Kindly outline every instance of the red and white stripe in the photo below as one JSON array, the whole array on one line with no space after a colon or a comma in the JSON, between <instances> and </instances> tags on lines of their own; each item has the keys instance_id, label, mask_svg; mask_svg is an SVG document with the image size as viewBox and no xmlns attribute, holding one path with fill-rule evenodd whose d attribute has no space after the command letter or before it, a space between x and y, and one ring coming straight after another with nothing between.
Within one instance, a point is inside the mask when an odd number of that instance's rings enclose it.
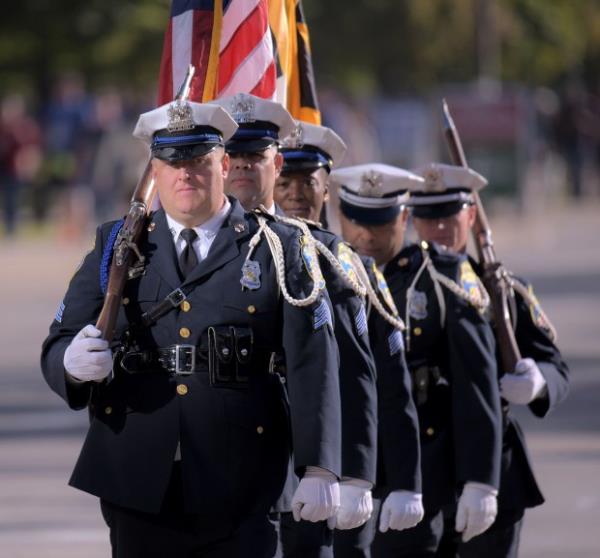
<instances>
[{"instance_id":1,"label":"red and white stripe","mask_svg":"<svg viewBox=\"0 0 600 558\"><path fill-rule=\"evenodd\" d=\"M276 85L276 70L271 33L269 28L267 0L231 0L223 16L219 54L219 68L216 97L223 97L243 92L274 100Z\"/></svg>"}]
</instances>

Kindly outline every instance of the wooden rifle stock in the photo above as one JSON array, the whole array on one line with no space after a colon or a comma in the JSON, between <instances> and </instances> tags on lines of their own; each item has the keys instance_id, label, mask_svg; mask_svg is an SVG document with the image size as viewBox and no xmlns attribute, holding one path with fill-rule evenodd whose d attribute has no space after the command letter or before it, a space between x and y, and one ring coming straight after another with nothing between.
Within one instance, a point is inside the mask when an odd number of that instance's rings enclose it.
<instances>
[{"instance_id":1,"label":"wooden rifle stock","mask_svg":"<svg viewBox=\"0 0 600 558\"><path fill-rule=\"evenodd\" d=\"M149 160L132 196L128 213L114 245L114 253L110 269L106 293L103 306L95 326L102 332L102 338L110 342L114 338L117 318L126 281L129 277L130 270L136 261L143 265L144 257L140 252L138 246L147 225L148 218L156 192L156 186L152 175L151 160ZM194 74L194 67L190 65L184 80L175 98L177 100L188 99L192 78Z\"/></svg>"},{"instance_id":2,"label":"wooden rifle stock","mask_svg":"<svg viewBox=\"0 0 600 558\"><path fill-rule=\"evenodd\" d=\"M510 313L509 300L509 287L504 277L505 271L501 263L497 258L493 242L491 229L480 197L477 191L472 193L476 209L476 217L472 230L478 255L478 259L483 271L482 280L490 296L495 325L495 331L504 372L513 372L517 362L521 357L514 332ZM445 100L443 100L444 134L453 165L468 167L461 141Z\"/></svg>"}]
</instances>

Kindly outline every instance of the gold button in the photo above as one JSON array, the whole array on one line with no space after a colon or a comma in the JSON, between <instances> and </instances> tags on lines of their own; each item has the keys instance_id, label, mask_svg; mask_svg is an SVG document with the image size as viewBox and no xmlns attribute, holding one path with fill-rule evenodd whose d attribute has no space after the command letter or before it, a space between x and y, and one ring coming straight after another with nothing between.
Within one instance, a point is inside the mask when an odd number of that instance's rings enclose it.
<instances>
[{"instance_id":1,"label":"gold button","mask_svg":"<svg viewBox=\"0 0 600 558\"><path fill-rule=\"evenodd\" d=\"M186 327L182 327L179 331L180 336L184 338L189 338L191 334L191 331L187 328Z\"/></svg>"},{"instance_id":2,"label":"gold button","mask_svg":"<svg viewBox=\"0 0 600 558\"><path fill-rule=\"evenodd\" d=\"M104 410L105 414L109 415L111 414L113 410L111 406L107 406Z\"/></svg>"},{"instance_id":3,"label":"gold button","mask_svg":"<svg viewBox=\"0 0 600 558\"><path fill-rule=\"evenodd\" d=\"M188 392L188 387L184 384L178 384L176 390L178 394L182 396L187 394Z\"/></svg>"},{"instance_id":4,"label":"gold button","mask_svg":"<svg viewBox=\"0 0 600 558\"><path fill-rule=\"evenodd\" d=\"M420 336L422 333L422 329L419 327L415 327L413 330L414 335L416 336Z\"/></svg>"},{"instance_id":5,"label":"gold button","mask_svg":"<svg viewBox=\"0 0 600 558\"><path fill-rule=\"evenodd\" d=\"M429 248L429 246L427 242L425 241L421 241L420 245L423 250L428 250Z\"/></svg>"},{"instance_id":6,"label":"gold button","mask_svg":"<svg viewBox=\"0 0 600 558\"><path fill-rule=\"evenodd\" d=\"M409 264L409 260L407 257L403 257L398 260L398 266L403 267L404 267Z\"/></svg>"},{"instance_id":7,"label":"gold button","mask_svg":"<svg viewBox=\"0 0 600 558\"><path fill-rule=\"evenodd\" d=\"M156 225L154 222L150 222L147 228L148 233L149 232L151 232L155 229Z\"/></svg>"},{"instance_id":8,"label":"gold button","mask_svg":"<svg viewBox=\"0 0 600 558\"><path fill-rule=\"evenodd\" d=\"M130 301L129 298L125 297L122 300L122 304L125 305L129 304Z\"/></svg>"},{"instance_id":9,"label":"gold button","mask_svg":"<svg viewBox=\"0 0 600 558\"><path fill-rule=\"evenodd\" d=\"M191 308L191 304L186 300L181 303L180 307L183 312L189 312L189 311Z\"/></svg>"},{"instance_id":10,"label":"gold button","mask_svg":"<svg viewBox=\"0 0 600 558\"><path fill-rule=\"evenodd\" d=\"M428 436L432 436L434 433L435 432L433 428L431 427L430 427L426 429L426 433Z\"/></svg>"},{"instance_id":11,"label":"gold button","mask_svg":"<svg viewBox=\"0 0 600 558\"><path fill-rule=\"evenodd\" d=\"M256 430L258 434L262 434L264 432L264 428L262 426L258 426L256 429Z\"/></svg>"},{"instance_id":12,"label":"gold button","mask_svg":"<svg viewBox=\"0 0 600 558\"><path fill-rule=\"evenodd\" d=\"M256 307L253 305L249 305L247 308L248 313L253 314L256 312Z\"/></svg>"}]
</instances>

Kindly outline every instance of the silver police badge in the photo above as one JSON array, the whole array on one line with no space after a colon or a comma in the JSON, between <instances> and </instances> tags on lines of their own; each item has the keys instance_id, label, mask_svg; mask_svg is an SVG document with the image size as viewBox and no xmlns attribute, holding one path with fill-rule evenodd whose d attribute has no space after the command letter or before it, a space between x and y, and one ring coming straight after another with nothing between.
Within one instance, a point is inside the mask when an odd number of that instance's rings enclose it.
<instances>
[{"instance_id":1,"label":"silver police badge","mask_svg":"<svg viewBox=\"0 0 600 558\"><path fill-rule=\"evenodd\" d=\"M358 190L359 195L367 197L383 197L383 178L382 174L373 170L371 170L363 174L361 178L361 185Z\"/></svg>"},{"instance_id":2,"label":"silver police badge","mask_svg":"<svg viewBox=\"0 0 600 558\"><path fill-rule=\"evenodd\" d=\"M231 102L231 107L230 111L233 119L238 123L250 123L255 122L255 104L254 99L246 94L238 93L233 98Z\"/></svg>"},{"instance_id":3,"label":"silver police badge","mask_svg":"<svg viewBox=\"0 0 600 558\"><path fill-rule=\"evenodd\" d=\"M301 122L298 122L292 132L282 143L283 147L301 149L304 144L304 130Z\"/></svg>"},{"instance_id":4,"label":"silver police badge","mask_svg":"<svg viewBox=\"0 0 600 558\"><path fill-rule=\"evenodd\" d=\"M422 320L426 318L428 314L427 309L427 297L425 293L421 291L413 290L409 303L409 313L411 317L418 320Z\"/></svg>"},{"instance_id":5,"label":"silver police badge","mask_svg":"<svg viewBox=\"0 0 600 558\"><path fill-rule=\"evenodd\" d=\"M177 100L171 104L167 110L168 120L167 131L172 132L183 131L193 129L195 125L191 106L185 101Z\"/></svg>"},{"instance_id":6,"label":"silver police badge","mask_svg":"<svg viewBox=\"0 0 600 558\"><path fill-rule=\"evenodd\" d=\"M436 168L431 168L426 171L424 175L425 185L425 190L431 192L436 192L444 190L444 185L441 171Z\"/></svg>"},{"instance_id":7,"label":"silver police badge","mask_svg":"<svg viewBox=\"0 0 600 558\"><path fill-rule=\"evenodd\" d=\"M260 265L258 261L250 260L246 260L242 267L242 276L240 280L242 287L251 290L256 290L260 288L261 284L260 278L261 272Z\"/></svg>"}]
</instances>

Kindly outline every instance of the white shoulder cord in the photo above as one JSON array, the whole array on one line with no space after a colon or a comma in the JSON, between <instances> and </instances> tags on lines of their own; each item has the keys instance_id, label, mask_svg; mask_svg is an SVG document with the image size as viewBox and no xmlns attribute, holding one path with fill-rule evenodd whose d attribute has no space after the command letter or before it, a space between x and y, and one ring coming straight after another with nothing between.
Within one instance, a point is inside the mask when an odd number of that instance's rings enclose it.
<instances>
[{"instance_id":1,"label":"white shoulder cord","mask_svg":"<svg viewBox=\"0 0 600 558\"><path fill-rule=\"evenodd\" d=\"M317 251L322 254L325 258L349 287L356 292L357 295L364 298L367 292L367 290L364 285L354 279L344 270L336 256L320 241L314 238L314 237L308 228L305 220L291 218L280 216L275 216L276 219L287 224L300 228L304 234L312 237Z\"/></svg>"},{"instance_id":2,"label":"white shoulder cord","mask_svg":"<svg viewBox=\"0 0 600 558\"><path fill-rule=\"evenodd\" d=\"M509 272L505 272L504 277L511 288L512 288L519 293L529 306L535 306L548 327L551 338L553 342L556 342L558 338L557 332L554 326L544 311L539 303L524 284L512 276Z\"/></svg>"},{"instance_id":3,"label":"white shoulder cord","mask_svg":"<svg viewBox=\"0 0 600 558\"><path fill-rule=\"evenodd\" d=\"M488 307L490 303L490 299L486 290L478 276L476 276L479 289L481 293L481 300L470 294L463 288L454 281L437 271L429 258L427 264L428 270L432 280L439 282L458 297L470 303L481 312L484 312Z\"/></svg>"},{"instance_id":4,"label":"white shoulder cord","mask_svg":"<svg viewBox=\"0 0 600 558\"><path fill-rule=\"evenodd\" d=\"M353 262L360 280L363 282L369 300L382 317L395 328L405 332L406 327L402 319L397 315L395 316L386 310L372 286L367 272L360 257L353 251ZM397 310L395 307L394 309L397 314Z\"/></svg>"},{"instance_id":5,"label":"white shoulder cord","mask_svg":"<svg viewBox=\"0 0 600 558\"><path fill-rule=\"evenodd\" d=\"M319 282L313 279L313 285L311 293L305 298L301 299L293 298L288 291L285 278L285 257L283 247L280 239L276 233L270 229L265 218L257 215L257 219L259 223L259 229L250 242L250 248L247 260L260 240L261 234L265 236L276 267L277 279L280 288L284 298L290 305L300 307L308 306L316 302L320 294L320 287ZM310 234L306 239L309 246L312 244L314 250L314 239L312 243Z\"/></svg>"},{"instance_id":6,"label":"white shoulder cord","mask_svg":"<svg viewBox=\"0 0 600 558\"><path fill-rule=\"evenodd\" d=\"M424 271L429 260L429 256L427 253L423 253L423 262L421 265L409 287L406 294L405 312L406 326L406 352L410 351L411 332L410 325L410 304L417 283ZM444 314L445 312L445 305L444 307ZM442 326L443 328L443 321Z\"/></svg>"}]
</instances>

